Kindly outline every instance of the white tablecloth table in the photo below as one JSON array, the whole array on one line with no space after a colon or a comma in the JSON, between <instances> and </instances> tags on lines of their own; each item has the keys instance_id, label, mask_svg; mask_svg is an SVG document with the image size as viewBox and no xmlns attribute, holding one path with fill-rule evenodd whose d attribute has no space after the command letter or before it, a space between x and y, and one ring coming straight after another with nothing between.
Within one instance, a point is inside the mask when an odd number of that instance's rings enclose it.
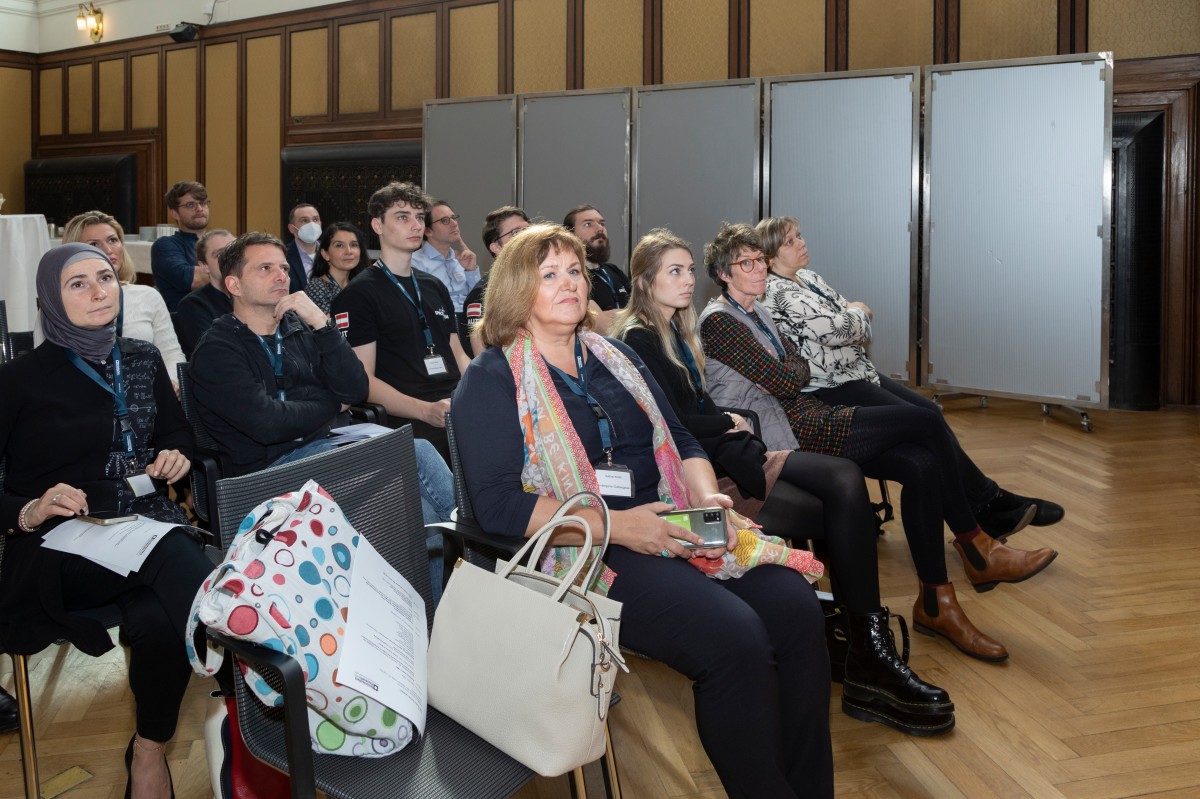
<instances>
[{"instance_id":1,"label":"white tablecloth table","mask_svg":"<svg viewBox=\"0 0 1200 799\"><path fill-rule=\"evenodd\" d=\"M36 292L35 279L38 263L41 257L50 247L46 218L40 214L12 214L0 216L0 298L6 302L6 313L10 331L32 331L36 315Z\"/></svg>"}]
</instances>

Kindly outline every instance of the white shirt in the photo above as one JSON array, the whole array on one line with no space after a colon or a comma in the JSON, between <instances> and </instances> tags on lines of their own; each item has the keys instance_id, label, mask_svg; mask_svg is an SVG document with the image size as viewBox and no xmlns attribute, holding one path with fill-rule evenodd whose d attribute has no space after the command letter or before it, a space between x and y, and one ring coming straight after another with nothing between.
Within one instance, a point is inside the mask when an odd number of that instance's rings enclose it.
<instances>
[{"instance_id":1,"label":"white shirt","mask_svg":"<svg viewBox=\"0 0 1200 799\"><path fill-rule=\"evenodd\" d=\"M445 258L430 242L425 241L421 249L412 255L412 266L438 278L449 290L456 311L461 314L466 296L479 281L480 277L478 269L468 271L459 263L453 250Z\"/></svg>"}]
</instances>

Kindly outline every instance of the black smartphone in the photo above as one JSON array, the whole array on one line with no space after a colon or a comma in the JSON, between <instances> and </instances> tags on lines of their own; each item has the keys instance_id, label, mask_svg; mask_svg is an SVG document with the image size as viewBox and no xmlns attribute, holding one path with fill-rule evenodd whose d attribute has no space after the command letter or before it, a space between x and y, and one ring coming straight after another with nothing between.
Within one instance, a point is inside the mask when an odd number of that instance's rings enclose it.
<instances>
[{"instance_id":1,"label":"black smartphone","mask_svg":"<svg viewBox=\"0 0 1200 799\"><path fill-rule=\"evenodd\" d=\"M698 544L677 538L684 547L691 549L713 548L725 546L727 542L725 519L725 509L720 507L710 507L706 508L668 511L657 514L662 518L702 537L703 542Z\"/></svg>"}]
</instances>

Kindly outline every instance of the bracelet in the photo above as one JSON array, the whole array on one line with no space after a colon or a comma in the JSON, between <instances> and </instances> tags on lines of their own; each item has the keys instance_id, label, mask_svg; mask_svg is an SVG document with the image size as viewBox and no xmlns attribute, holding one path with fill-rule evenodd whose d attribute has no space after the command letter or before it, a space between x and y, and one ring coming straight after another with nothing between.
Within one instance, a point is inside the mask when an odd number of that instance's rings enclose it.
<instances>
[{"instance_id":1,"label":"bracelet","mask_svg":"<svg viewBox=\"0 0 1200 799\"><path fill-rule=\"evenodd\" d=\"M29 526L27 522L27 514L30 508L37 504L38 499L33 499L24 505L19 513L18 522L18 526L21 531L28 533L34 532L37 528Z\"/></svg>"}]
</instances>

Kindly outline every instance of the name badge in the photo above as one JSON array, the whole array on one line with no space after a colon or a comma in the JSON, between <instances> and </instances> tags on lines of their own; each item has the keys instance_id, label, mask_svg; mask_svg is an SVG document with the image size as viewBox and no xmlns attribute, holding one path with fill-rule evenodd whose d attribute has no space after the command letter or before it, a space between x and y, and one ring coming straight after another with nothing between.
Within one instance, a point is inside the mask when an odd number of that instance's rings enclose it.
<instances>
[{"instance_id":1,"label":"name badge","mask_svg":"<svg viewBox=\"0 0 1200 799\"><path fill-rule=\"evenodd\" d=\"M627 467L620 464L612 464L594 468L601 495L606 496L630 498L634 497L632 471Z\"/></svg>"},{"instance_id":2,"label":"name badge","mask_svg":"<svg viewBox=\"0 0 1200 799\"><path fill-rule=\"evenodd\" d=\"M434 376L446 374L447 370L443 356L433 355L425 357L424 361L428 376Z\"/></svg>"},{"instance_id":3,"label":"name badge","mask_svg":"<svg viewBox=\"0 0 1200 799\"><path fill-rule=\"evenodd\" d=\"M144 473L127 478L126 481L136 497L143 497L155 493L156 488L152 479L149 475Z\"/></svg>"}]
</instances>

